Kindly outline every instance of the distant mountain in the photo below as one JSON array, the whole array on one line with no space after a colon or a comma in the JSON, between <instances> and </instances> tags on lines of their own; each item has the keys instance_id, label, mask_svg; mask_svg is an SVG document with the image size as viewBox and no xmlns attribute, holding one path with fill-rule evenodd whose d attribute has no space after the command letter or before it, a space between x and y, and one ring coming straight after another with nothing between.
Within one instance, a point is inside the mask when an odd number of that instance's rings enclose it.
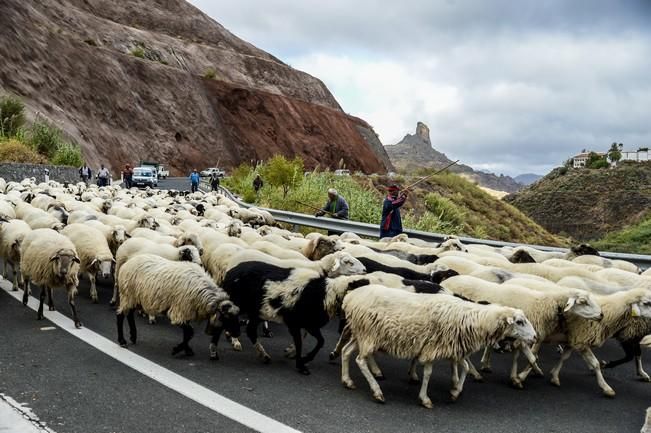
<instances>
[{"instance_id":1,"label":"distant mountain","mask_svg":"<svg viewBox=\"0 0 651 433\"><path fill-rule=\"evenodd\" d=\"M407 170L422 167L442 168L449 164L453 161L444 154L434 149L430 140L429 129L424 123L418 121L415 134L408 134L397 144L384 146L391 161L396 168ZM450 171L460 174L480 186L494 190L512 193L522 189L524 185L507 176L476 170L469 166L460 164L451 167Z\"/></svg>"},{"instance_id":2,"label":"distant mountain","mask_svg":"<svg viewBox=\"0 0 651 433\"><path fill-rule=\"evenodd\" d=\"M514 180L523 185L527 186L532 184L543 177L544 176L536 174L530 173L525 173L527 174L522 174L515 177L514 176Z\"/></svg>"}]
</instances>

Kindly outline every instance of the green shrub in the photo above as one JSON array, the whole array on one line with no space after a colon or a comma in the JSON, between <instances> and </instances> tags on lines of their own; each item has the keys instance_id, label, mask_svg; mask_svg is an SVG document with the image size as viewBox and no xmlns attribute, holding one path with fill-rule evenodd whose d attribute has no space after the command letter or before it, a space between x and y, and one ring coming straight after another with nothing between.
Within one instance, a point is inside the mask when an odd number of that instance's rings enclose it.
<instances>
[{"instance_id":1,"label":"green shrub","mask_svg":"<svg viewBox=\"0 0 651 433\"><path fill-rule=\"evenodd\" d=\"M5 162L29 163L36 164L42 164L48 161L41 155L25 144L15 139L11 139L9 140L0 142L0 161Z\"/></svg>"},{"instance_id":2,"label":"green shrub","mask_svg":"<svg viewBox=\"0 0 651 433\"><path fill-rule=\"evenodd\" d=\"M27 137L29 143L34 150L48 158L52 158L61 144L63 143L61 130L45 120L41 119L37 119L28 130Z\"/></svg>"},{"instance_id":3,"label":"green shrub","mask_svg":"<svg viewBox=\"0 0 651 433\"><path fill-rule=\"evenodd\" d=\"M141 59L145 59L146 55L145 54L145 50L141 47L136 47L132 49L130 53L134 56Z\"/></svg>"},{"instance_id":4,"label":"green shrub","mask_svg":"<svg viewBox=\"0 0 651 433\"><path fill-rule=\"evenodd\" d=\"M452 200L434 193L429 193L425 198L425 205L428 211L436 215L439 220L450 223L452 225L457 226L463 224L464 218L464 213Z\"/></svg>"},{"instance_id":5,"label":"green shrub","mask_svg":"<svg viewBox=\"0 0 651 433\"><path fill-rule=\"evenodd\" d=\"M19 99L13 96L8 95L0 98L0 137L14 137L19 131L25 123L24 106L23 102Z\"/></svg>"},{"instance_id":6,"label":"green shrub","mask_svg":"<svg viewBox=\"0 0 651 433\"><path fill-rule=\"evenodd\" d=\"M204 72L203 77L207 79L215 79L216 77L216 71L214 68L210 67L211 68L207 68Z\"/></svg>"},{"instance_id":7,"label":"green shrub","mask_svg":"<svg viewBox=\"0 0 651 433\"><path fill-rule=\"evenodd\" d=\"M83 158L81 150L79 146L74 144L64 143L60 144L51 160L52 164L57 165L62 165L78 167L83 165Z\"/></svg>"},{"instance_id":8,"label":"green shrub","mask_svg":"<svg viewBox=\"0 0 651 433\"><path fill-rule=\"evenodd\" d=\"M261 169L261 174L264 180L273 186L282 188L283 192L283 197L286 197L290 188L294 188L302 182L304 175L304 165L302 160L299 156L290 161L282 155L276 155L269 160Z\"/></svg>"}]
</instances>

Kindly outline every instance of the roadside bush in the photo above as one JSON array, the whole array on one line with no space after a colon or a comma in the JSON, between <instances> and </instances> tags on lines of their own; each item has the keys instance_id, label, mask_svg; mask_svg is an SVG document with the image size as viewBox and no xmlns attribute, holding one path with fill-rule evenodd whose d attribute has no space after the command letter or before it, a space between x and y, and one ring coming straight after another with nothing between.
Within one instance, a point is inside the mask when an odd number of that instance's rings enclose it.
<instances>
[{"instance_id":1,"label":"roadside bush","mask_svg":"<svg viewBox=\"0 0 651 433\"><path fill-rule=\"evenodd\" d=\"M51 160L52 164L57 165L62 165L78 167L83 165L83 158L81 150L79 146L73 144L67 143L62 143L57 149L54 155Z\"/></svg>"},{"instance_id":2,"label":"roadside bush","mask_svg":"<svg viewBox=\"0 0 651 433\"><path fill-rule=\"evenodd\" d=\"M0 98L0 137L8 137L6 138L14 137L20 130L25 123L24 106L21 100L15 97L9 95Z\"/></svg>"},{"instance_id":3,"label":"roadside bush","mask_svg":"<svg viewBox=\"0 0 651 433\"><path fill-rule=\"evenodd\" d=\"M446 222L454 226L462 225L464 221L464 213L452 200L434 193L428 193L425 198L425 205L428 211L437 216L439 220Z\"/></svg>"},{"instance_id":4,"label":"roadside bush","mask_svg":"<svg viewBox=\"0 0 651 433\"><path fill-rule=\"evenodd\" d=\"M30 128L27 135L27 139L29 143L34 150L48 158L52 158L61 144L63 143L61 130L56 127L45 120L41 119L37 119Z\"/></svg>"},{"instance_id":5,"label":"roadside bush","mask_svg":"<svg viewBox=\"0 0 651 433\"><path fill-rule=\"evenodd\" d=\"M29 163L36 164L40 164L47 163L46 158L36 152L32 148L17 140L12 139L0 142L0 161L5 162Z\"/></svg>"}]
</instances>

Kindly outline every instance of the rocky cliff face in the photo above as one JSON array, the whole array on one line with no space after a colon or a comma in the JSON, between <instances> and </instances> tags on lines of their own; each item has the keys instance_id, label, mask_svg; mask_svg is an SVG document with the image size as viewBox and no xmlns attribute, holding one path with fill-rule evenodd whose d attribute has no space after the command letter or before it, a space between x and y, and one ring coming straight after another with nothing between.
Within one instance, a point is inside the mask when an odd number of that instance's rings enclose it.
<instances>
[{"instance_id":1,"label":"rocky cliff face","mask_svg":"<svg viewBox=\"0 0 651 433\"><path fill-rule=\"evenodd\" d=\"M444 154L435 150L432 146L429 128L423 122L418 122L415 134L407 134L398 144L385 146L386 151L391 161L396 167L407 170L422 167L442 168L453 162ZM476 171L469 166L462 164L458 164L450 168L450 171L458 173L481 186L498 191L511 192L517 191L524 186L517 182L512 177Z\"/></svg>"},{"instance_id":2,"label":"rocky cliff face","mask_svg":"<svg viewBox=\"0 0 651 433\"><path fill-rule=\"evenodd\" d=\"M191 169L218 164L228 167L253 159L264 159L276 152L304 157L308 168L318 164L336 169L342 157L348 168L369 173L386 171L388 159L370 126L362 120L346 115L323 83L316 78L294 69L267 53L238 38L183 0L138 0L120 1L98 0L3 0L0 7L0 89L23 97L31 115L39 114L53 121L81 145L85 158L93 165L107 163L114 169L141 159L154 159L168 164L175 175Z\"/></svg>"}]
</instances>

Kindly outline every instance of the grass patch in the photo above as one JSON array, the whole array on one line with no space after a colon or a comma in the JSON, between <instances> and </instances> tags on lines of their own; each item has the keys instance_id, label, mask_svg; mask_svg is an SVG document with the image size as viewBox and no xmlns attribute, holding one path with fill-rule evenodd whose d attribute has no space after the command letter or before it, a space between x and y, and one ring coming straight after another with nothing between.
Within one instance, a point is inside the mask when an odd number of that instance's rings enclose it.
<instances>
[{"instance_id":1,"label":"grass patch","mask_svg":"<svg viewBox=\"0 0 651 433\"><path fill-rule=\"evenodd\" d=\"M61 143L57 149L54 155L51 159L51 163L55 165L61 165L78 167L83 165L83 158L81 150L79 146L75 144L67 143Z\"/></svg>"},{"instance_id":2,"label":"grass patch","mask_svg":"<svg viewBox=\"0 0 651 433\"><path fill-rule=\"evenodd\" d=\"M134 47L130 52L130 54L136 57L141 59L145 59L146 55L145 54L145 50L141 47Z\"/></svg>"},{"instance_id":3,"label":"grass patch","mask_svg":"<svg viewBox=\"0 0 651 433\"><path fill-rule=\"evenodd\" d=\"M0 97L0 137L9 138L17 135L25 123L24 106L23 102L19 99L10 95Z\"/></svg>"},{"instance_id":4,"label":"grass patch","mask_svg":"<svg viewBox=\"0 0 651 433\"><path fill-rule=\"evenodd\" d=\"M206 69L203 74L203 77L207 79L216 79L217 74L215 69L211 67L210 67Z\"/></svg>"},{"instance_id":5,"label":"grass patch","mask_svg":"<svg viewBox=\"0 0 651 433\"><path fill-rule=\"evenodd\" d=\"M647 215L647 217L639 223L626 227L621 230L607 234L603 239L590 242L594 247L600 250L618 252L638 254L651 254L651 215Z\"/></svg>"}]
</instances>

